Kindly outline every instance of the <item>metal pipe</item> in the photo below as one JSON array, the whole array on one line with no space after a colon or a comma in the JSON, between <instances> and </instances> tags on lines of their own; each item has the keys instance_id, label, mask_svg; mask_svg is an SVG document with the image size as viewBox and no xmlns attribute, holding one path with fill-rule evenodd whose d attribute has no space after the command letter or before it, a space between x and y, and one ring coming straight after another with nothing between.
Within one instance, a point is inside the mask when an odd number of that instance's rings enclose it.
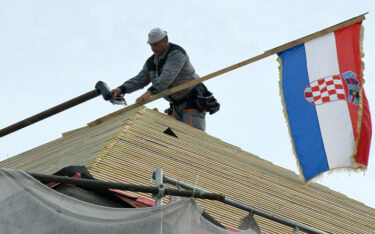
<instances>
[{"instance_id":1,"label":"metal pipe","mask_svg":"<svg viewBox=\"0 0 375 234\"><path fill-rule=\"evenodd\" d=\"M120 183L95 180L79 178L75 178L64 176L49 175L34 173L27 173L36 179L42 182L55 182L67 184L73 184L88 188L105 189L116 189L137 192L149 193L156 194L160 194L160 188L158 187L138 185ZM164 188L164 195L168 195L186 197L192 197L202 199L224 201L225 197L223 194L210 193L202 192L172 189L170 188Z\"/></svg>"},{"instance_id":2,"label":"metal pipe","mask_svg":"<svg viewBox=\"0 0 375 234\"><path fill-rule=\"evenodd\" d=\"M91 91L70 100L58 105L51 108L35 115L18 122L0 130L0 137L2 137L23 128L44 119L63 111L82 103L87 101L100 95L100 90L96 89Z\"/></svg>"},{"instance_id":3,"label":"metal pipe","mask_svg":"<svg viewBox=\"0 0 375 234\"><path fill-rule=\"evenodd\" d=\"M311 227L301 224L285 219L269 214L265 213L261 211L244 205L232 200L225 198L222 202L225 204L227 204L254 214L264 217L277 222L293 228L297 227L299 230L310 233L315 234L320 234L327 233ZM193 186L184 183L170 178L165 176L163 176L163 180L165 184L166 183L173 185L177 185L185 189L198 191L201 192L206 192L206 191L198 188L194 188Z\"/></svg>"},{"instance_id":4,"label":"metal pipe","mask_svg":"<svg viewBox=\"0 0 375 234\"><path fill-rule=\"evenodd\" d=\"M162 206L162 199L164 195L164 190L165 192L163 181L163 170L160 168L159 168L154 171L154 172L151 179L152 180L156 183L155 184L159 189L159 190L158 194L154 194L153 196L155 200L155 206L158 207ZM159 233L162 234L163 232L163 212L160 212L160 229Z\"/></svg>"},{"instance_id":5,"label":"metal pipe","mask_svg":"<svg viewBox=\"0 0 375 234\"><path fill-rule=\"evenodd\" d=\"M155 202L155 206L162 206L162 199L164 195L164 191L165 189L163 183L163 170L160 168L159 168L153 173L152 180L154 180L155 181L156 187L160 188L159 189L159 193L154 195Z\"/></svg>"}]
</instances>

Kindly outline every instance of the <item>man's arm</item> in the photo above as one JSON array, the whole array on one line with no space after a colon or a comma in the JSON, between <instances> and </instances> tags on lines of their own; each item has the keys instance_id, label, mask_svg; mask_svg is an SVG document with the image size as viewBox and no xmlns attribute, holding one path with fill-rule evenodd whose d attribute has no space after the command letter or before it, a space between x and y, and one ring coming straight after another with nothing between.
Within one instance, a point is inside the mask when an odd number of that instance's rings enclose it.
<instances>
[{"instance_id":1,"label":"man's arm","mask_svg":"<svg viewBox=\"0 0 375 234\"><path fill-rule=\"evenodd\" d=\"M153 84L148 90L153 94L155 94L163 91L169 87L173 82L176 78L187 59L186 55L185 55L181 52L177 50L175 50L170 53L164 66L163 65L163 70L160 76L156 78L156 79L153 83Z\"/></svg>"},{"instance_id":2,"label":"man's arm","mask_svg":"<svg viewBox=\"0 0 375 234\"><path fill-rule=\"evenodd\" d=\"M117 96L122 93L131 93L137 90L141 89L150 83L150 78L148 72L147 65L145 64L142 69L137 76L134 77L125 82L120 86L112 91L112 93L116 96Z\"/></svg>"}]
</instances>

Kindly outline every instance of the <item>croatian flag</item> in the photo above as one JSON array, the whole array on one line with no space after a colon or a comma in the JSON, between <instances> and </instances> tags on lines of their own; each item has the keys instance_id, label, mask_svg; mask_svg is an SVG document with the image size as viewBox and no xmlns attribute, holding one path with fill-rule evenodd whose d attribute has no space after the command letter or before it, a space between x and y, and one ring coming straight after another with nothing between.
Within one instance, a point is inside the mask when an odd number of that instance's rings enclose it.
<instances>
[{"instance_id":1,"label":"croatian flag","mask_svg":"<svg viewBox=\"0 0 375 234\"><path fill-rule=\"evenodd\" d=\"M304 178L308 181L326 171L337 168L358 168L365 169L368 163L371 135L371 118L367 99L363 87L361 52L361 22L355 24L289 49L278 54L281 61L281 86L284 108L289 126L295 152Z\"/></svg>"}]
</instances>

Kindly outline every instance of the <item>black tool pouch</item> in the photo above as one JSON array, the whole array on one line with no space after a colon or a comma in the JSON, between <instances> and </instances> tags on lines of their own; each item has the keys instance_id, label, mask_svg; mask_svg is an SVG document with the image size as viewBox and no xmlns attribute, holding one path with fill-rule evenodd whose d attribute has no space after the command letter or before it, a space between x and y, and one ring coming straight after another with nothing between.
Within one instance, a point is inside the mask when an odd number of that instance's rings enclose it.
<instances>
[{"instance_id":1,"label":"black tool pouch","mask_svg":"<svg viewBox=\"0 0 375 234\"><path fill-rule=\"evenodd\" d=\"M210 113L211 115L215 113L220 110L220 105L214 97L213 95L206 87L203 83L199 83L193 90L195 94L195 103L194 103L196 107L200 112L205 111Z\"/></svg>"},{"instance_id":2,"label":"black tool pouch","mask_svg":"<svg viewBox=\"0 0 375 234\"><path fill-rule=\"evenodd\" d=\"M164 110L164 113L170 116L172 116L173 112L173 103L172 105L171 103L169 108Z\"/></svg>"}]
</instances>

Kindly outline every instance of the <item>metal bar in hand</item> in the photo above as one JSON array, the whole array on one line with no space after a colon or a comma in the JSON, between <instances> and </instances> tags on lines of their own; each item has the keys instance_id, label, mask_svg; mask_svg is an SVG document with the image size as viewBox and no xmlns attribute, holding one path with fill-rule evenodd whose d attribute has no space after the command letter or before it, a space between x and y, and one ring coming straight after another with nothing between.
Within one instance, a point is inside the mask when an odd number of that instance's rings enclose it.
<instances>
[{"instance_id":1,"label":"metal bar in hand","mask_svg":"<svg viewBox=\"0 0 375 234\"><path fill-rule=\"evenodd\" d=\"M321 234L325 233L325 232L315 229L311 227L281 218L278 217L270 214L265 213L256 209L246 206L235 201L225 198L222 202L225 204L241 209L246 211L266 218L277 222L293 228L297 227L302 231L309 233L317 234ZM181 187L182 188L189 190L195 190L195 192L199 191L200 192L206 192L206 191L198 188L194 188L193 186L187 184L170 178L165 176L163 176L163 182L166 183L173 185L177 185Z\"/></svg>"},{"instance_id":2,"label":"metal bar in hand","mask_svg":"<svg viewBox=\"0 0 375 234\"><path fill-rule=\"evenodd\" d=\"M49 175L34 173L27 173L36 179L42 182L54 182L68 184L74 184L79 186L88 188L105 189L116 189L129 191L155 194L159 194L159 187L148 186L128 184L114 182L110 182L98 180L87 179L79 178L75 178L64 176ZM210 193L184 190L173 189L169 188L164 188L164 195L168 195L186 197L192 197L202 199L224 201L225 197L223 194Z\"/></svg>"},{"instance_id":3,"label":"metal bar in hand","mask_svg":"<svg viewBox=\"0 0 375 234\"><path fill-rule=\"evenodd\" d=\"M91 91L70 100L58 105L51 108L35 115L23 120L9 126L0 130L0 137L2 137L23 128L44 119L63 111L82 103L87 101L100 95L100 91L96 89Z\"/></svg>"}]
</instances>

